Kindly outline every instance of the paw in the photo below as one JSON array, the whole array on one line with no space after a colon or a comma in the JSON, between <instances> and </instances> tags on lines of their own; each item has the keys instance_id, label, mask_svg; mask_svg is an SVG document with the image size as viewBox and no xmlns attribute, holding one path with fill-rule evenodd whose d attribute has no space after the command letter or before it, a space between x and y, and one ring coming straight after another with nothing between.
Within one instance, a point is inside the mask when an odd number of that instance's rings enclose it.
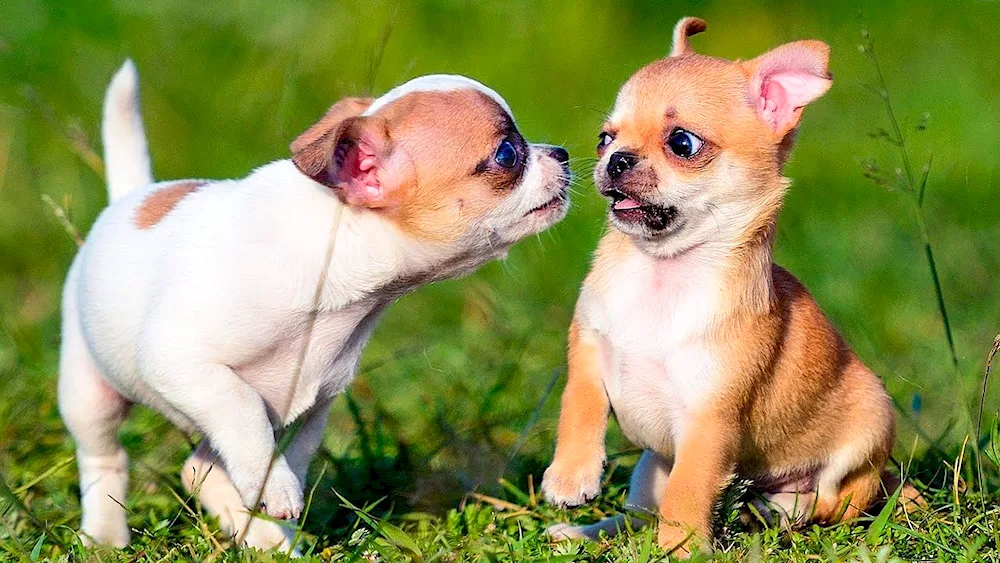
<instances>
[{"instance_id":1,"label":"paw","mask_svg":"<svg viewBox=\"0 0 1000 563\"><path fill-rule=\"evenodd\" d=\"M548 536L557 541L561 541L579 539L590 539L586 533L585 526L576 526L566 523L560 523L549 527L545 532Z\"/></svg>"},{"instance_id":2,"label":"paw","mask_svg":"<svg viewBox=\"0 0 1000 563\"><path fill-rule=\"evenodd\" d=\"M658 532L658 545L673 556L679 559L686 559L690 557L692 550L696 544L703 551L711 551L711 547L707 543L702 541L691 529L674 525L666 524L660 524Z\"/></svg>"},{"instance_id":3,"label":"paw","mask_svg":"<svg viewBox=\"0 0 1000 563\"><path fill-rule=\"evenodd\" d=\"M81 529L79 536L84 546L105 545L121 548L125 547L130 541L130 531L127 524L124 510L118 505L105 502L97 506L85 507Z\"/></svg>"},{"instance_id":4,"label":"paw","mask_svg":"<svg viewBox=\"0 0 1000 563\"><path fill-rule=\"evenodd\" d=\"M601 490L601 480L603 472L604 461L601 457L598 461L581 464L573 463L565 463L557 460L545 471L541 487L544 498L550 503L562 507L569 507L581 505L597 497Z\"/></svg>"},{"instance_id":5,"label":"paw","mask_svg":"<svg viewBox=\"0 0 1000 563\"><path fill-rule=\"evenodd\" d=\"M249 528L243 536L243 541L246 546L256 548L263 551L274 550L288 553L290 549L291 557L300 557L302 553L291 545L295 538L296 529L292 527L286 527L279 524L254 518L249 522Z\"/></svg>"},{"instance_id":6,"label":"paw","mask_svg":"<svg viewBox=\"0 0 1000 563\"><path fill-rule=\"evenodd\" d=\"M286 520L300 517L304 504L302 487L294 473L286 466L281 471L276 463L265 485L261 500L261 511L275 518Z\"/></svg>"},{"instance_id":7,"label":"paw","mask_svg":"<svg viewBox=\"0 0 1000 563\"><path fill-rule=\"evenodd\" d=\"M262 491L260 483L264 475L255 478L249 477L239 478L232 474L233 482L239 492L245 507L250 508L259 497L259 511L274 518L286 520L300 517L304 504L302 486L283 456L275 460Z\"/></svg>"},{"instance_id":8,"label":"paw","mask_svg":"<svg viewBox=\"0 0 1000 563\"><path fill-rule=\"evenodd\" d=\"M83 545L89 547L96 545L106 545L118 548L122 548L126 547L130 540L130 533L123 521L122 525L113 524L108 526L104 526L84 525L79 537Z\"/></svg>"}]
</instances>

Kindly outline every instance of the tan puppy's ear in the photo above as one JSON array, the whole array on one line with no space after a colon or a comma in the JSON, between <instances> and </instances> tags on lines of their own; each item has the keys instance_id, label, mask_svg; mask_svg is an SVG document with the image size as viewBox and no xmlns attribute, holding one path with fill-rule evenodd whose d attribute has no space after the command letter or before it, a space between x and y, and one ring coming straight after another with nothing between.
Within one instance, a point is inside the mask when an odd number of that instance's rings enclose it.
<instances>
[{"instance_id":1,"label":"tan puppy's ear","mask_svg":"<svg viewBox=\"0 0 1000 563\"><path fill-rule=\"evenodd\" d=\"M830 47L821 41L807 40L785 44L743 64L749 78L749 95L760 117L778 135L783 136L794 129L800 121L802 109L808 104L823 95L832 86L832 77L828 69Z\"/></svg>"},{"instance_id":2,"label":"tan puppy's ear","mask_svg":"<svg viewBox=\"0 0 1000 563\"><path fill-rule=\"evenodd\" d=\"M703 19L692 17L684 17L675 26L673 33L672 46L669 57L676 57L683 56L687 54L693 54L694 52L690 44L689 37L707 30L707 24Z\"/></svg>"},{"instance_id":3,"label":"tan puppy's ear","mask_svg":"<svg viewBox=\"0 0 1000 563\"><path fill-rule=\"evenodd\" d=\"M385 122L382 118L361 115L372 103L371 98L348 98L338 102L314 125L291 143L292 161L300 171L314 180L333 189L341 200L350 205L372 208L385 207L388 203L388 197L398 181L400 175L388 169L389 140Z\"/></svg>"}]
</instances>

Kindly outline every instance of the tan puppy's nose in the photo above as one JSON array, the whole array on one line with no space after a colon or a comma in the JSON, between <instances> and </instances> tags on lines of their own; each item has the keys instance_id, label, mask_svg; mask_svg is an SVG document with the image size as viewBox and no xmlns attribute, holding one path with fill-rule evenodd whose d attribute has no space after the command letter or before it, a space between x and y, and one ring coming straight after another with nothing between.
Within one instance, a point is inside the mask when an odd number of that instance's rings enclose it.
<instances>
[{"instance_id":1,"label":"tan puppy's nose","mask_svg":"<svg viewBox=\"0 0 1000 563\"><path fill-rule=\"evenodd\" d=\"M623 151L619 151L612 154L607 165L607 173L612 180L616 180L622 176L625 172L634 167L638 160L635 155Z\"/></svg>"}]
</instances>

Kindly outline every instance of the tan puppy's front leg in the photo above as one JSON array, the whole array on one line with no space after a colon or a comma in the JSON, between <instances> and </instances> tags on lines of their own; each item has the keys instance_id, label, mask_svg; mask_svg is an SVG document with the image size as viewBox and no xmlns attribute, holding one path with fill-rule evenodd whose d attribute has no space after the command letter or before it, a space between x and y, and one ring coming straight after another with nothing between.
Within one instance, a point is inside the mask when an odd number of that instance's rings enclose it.
<instances>
[{"instance_id":1,"label":"tan puppy's front leg","mask_svg":"<svg viewBox=\"0 0 1000 563\"><path fill-rule=\"evenodd\" d=\"M562 398L556 449L553 461L543 476L542 491L548 502L561 506L576 506L592 500L599 494L605 459L605 448L604 443L610 406L604 385L601 370L604 343L598 335L580 325L575 319L569 330L568 379Z\"/></svg>"},{"instance_id":2,"label":"tan puppy's front leg","mask_svg":"<svg viewBox=\"0 0 1000 563\"><path fill-rule=\"evenodd\" d=\"M711 548L711 522L713 510L719 494L733 473L735 466L738 429L729 422L730 417L713 412L695 418L686 430L678 447L675 461L660 507L660 520L658 536L658 545L667 550L674 550L675 556L684 557L690 554L690 547L694 541L707 550Z\"/></svg>"}]
</instances>

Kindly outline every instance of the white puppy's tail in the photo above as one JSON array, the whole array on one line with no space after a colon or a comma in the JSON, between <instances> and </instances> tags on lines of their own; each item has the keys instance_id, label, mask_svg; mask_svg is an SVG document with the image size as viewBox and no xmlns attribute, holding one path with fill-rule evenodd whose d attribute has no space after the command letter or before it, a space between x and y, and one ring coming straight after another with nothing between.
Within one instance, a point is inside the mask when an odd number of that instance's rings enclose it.
<instances>
[{"instance_id":1,"label":"white puppy's tail","mask_svg":"<svg viewBox=\"0 0 1000 563\"><path fill-rule=\"evenodd\" d=\"M152 183L152 176L149 154L139 104L138 75L134 64L130 58L123 65L112 79L105 97L102 130L102 138L104 150L105 170L108 185L109 199L112 203L132 190Z\"/></svg>"}]
</instances>

